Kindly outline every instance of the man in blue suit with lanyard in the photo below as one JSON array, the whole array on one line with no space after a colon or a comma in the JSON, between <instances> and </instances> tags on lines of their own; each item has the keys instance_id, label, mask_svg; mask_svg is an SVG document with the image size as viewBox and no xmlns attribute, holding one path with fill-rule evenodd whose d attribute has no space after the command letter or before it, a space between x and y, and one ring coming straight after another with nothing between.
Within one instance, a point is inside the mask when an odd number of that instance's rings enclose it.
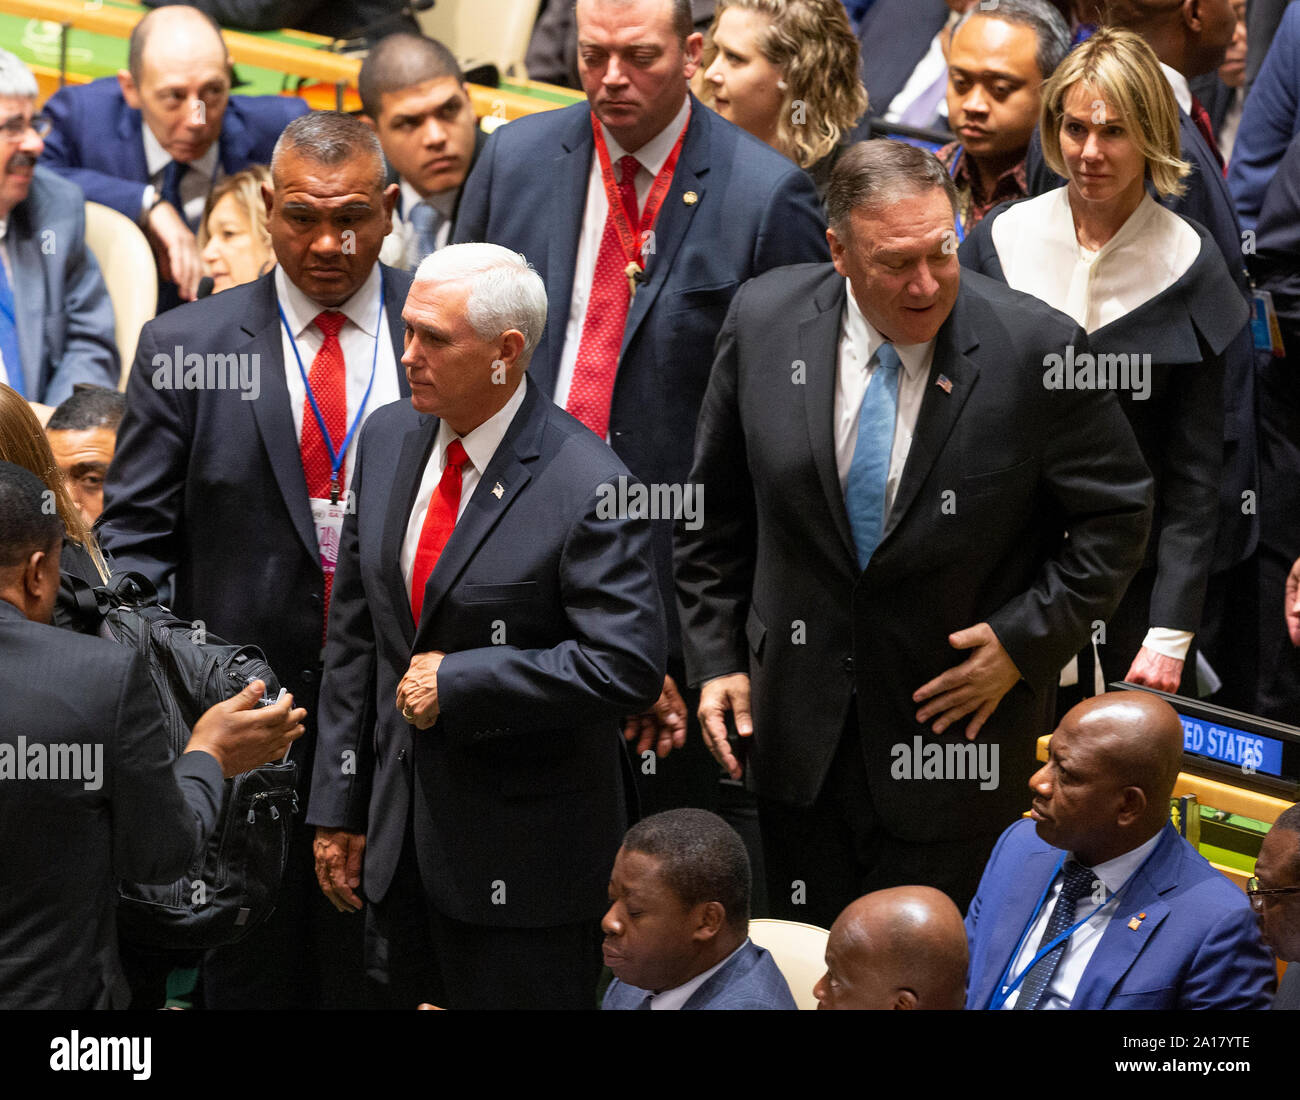
<instances>
[{"instance_id":1,"label":"man in blue suit with lanyard","mask_svg":"<svg viewBox=\"0 0 1300 1100\"><path fill-rule=\"evenodd\" d=\"M1153 694L1124 692L1092 697L1068 712L1052 735L1047 763L1031 778L1032 818L1012 825L999 840L965 919L971 952L967 1009L1265 1009L1273 999L1275 973L1246 897L1202 858L1169 822L1169 804L1182 759L1182 725L1174 709Z\"/></svg>"}]
</instances>

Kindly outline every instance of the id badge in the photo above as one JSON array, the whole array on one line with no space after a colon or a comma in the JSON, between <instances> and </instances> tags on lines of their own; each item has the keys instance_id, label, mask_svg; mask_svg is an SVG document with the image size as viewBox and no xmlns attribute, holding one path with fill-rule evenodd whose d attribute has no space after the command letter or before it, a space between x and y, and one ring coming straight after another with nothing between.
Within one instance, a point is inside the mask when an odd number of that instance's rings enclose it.
<instances>
[{"instance_id":1,"label":"id badge","mask_svg":"<svg viewBox=\"0 0 1300 1100\"><path fill-rule=\"evenodd\" d=\"M332 575L335 571L339 553L340 537L346 509L343 502L333 503L327 498L311 498L310 503L317 536L322 572Z\"/></svg>"},{"instance_id":2,"label":"id badge","mask_svg":"<svg viewBox=\"0 0 1300 1100\"><path fill-rule=\"evenodd\" d=\"M1285 356L1280 327L1271 293L1265 290L1255 290L1252 294L1252 306L1251 327L1255 347L1260 350L1269 351L1273 357L1281 357Z\"/></svg>"}]
</instances>

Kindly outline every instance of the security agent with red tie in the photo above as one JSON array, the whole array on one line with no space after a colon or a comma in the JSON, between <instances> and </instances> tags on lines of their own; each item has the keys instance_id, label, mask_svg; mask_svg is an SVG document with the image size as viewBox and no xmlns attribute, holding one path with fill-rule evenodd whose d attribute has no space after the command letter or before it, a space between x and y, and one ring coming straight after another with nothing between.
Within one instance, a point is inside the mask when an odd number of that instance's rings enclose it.
<instances>
[{"instance_id":1,"label":"security agent with red tie","mask_svg":"<svg viewBox=\"0 0 1300 1100\"><path fill-rule=\"evenodd\" d=\"M383 1007L412 1008L424 1000L449 1008L593 1008L600 965L599 928L609 873L626 824L627 762L619 735L620 716L648 707L662 687L666 655L664 613L654 574L648 520L623 517L606 504L629 471L603 441L542 395L525 373L546 319L543 281L520 256L493 244L448 246L423 260L406 303L406 371L413 397L377 412L360 437L354 508L345 518L320 705L320 742L307 821L317 826L317 869L323 891L342 910L366 909L367 969Z\"/></svg>"},{"instance_id":2,"label":"security agent with red tie","mask_svg":"<svg viewBox=\"0 0 1300 1100\"><path fill-rule=\"evenodd\" d=\"M309 711L308 732L295 748L300 804L308 799L324 632L338 532L349 501L357 426L376 409L410 393L396 363L401 354L400 312L410 276L376 263L383 236L389 231L397 187L383 188L383 159L375 134L357 120L330 111L299 117L283 131L272 161L272 185L267 191L268 225L279 266L265 277L169 312L144 327L127 393L128 405L107 483L102 537L118 568L139 570L160 586L176 612L212 634L261 647L283 683ZM275 914L237 944L210 953L203 971L208 1006L286 1008L357 1006L362 994L360 927L337 914L319 896L312 867L311 837L300 816Z\"/></svg>"}]
</instances>

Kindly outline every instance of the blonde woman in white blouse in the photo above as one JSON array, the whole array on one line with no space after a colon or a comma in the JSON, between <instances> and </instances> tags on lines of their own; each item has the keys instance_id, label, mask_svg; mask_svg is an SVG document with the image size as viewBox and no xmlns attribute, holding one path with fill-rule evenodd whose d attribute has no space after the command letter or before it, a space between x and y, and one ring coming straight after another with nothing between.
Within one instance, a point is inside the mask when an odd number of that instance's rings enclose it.
<instances>
[{"instance_id":1,"label":"blonde woman in white blouse","mask_svg":"<svg viewBox=\"0 0 1300 1100\"><path fill-rule=\"evenodd\" d=\"M1168 691L1195 691L1194 667L1188 655L1199 626L1215 541L1223 430L1223 353L1248 320L1248 312L1213 239L1203 227L1166 209L1153 198L1179 194L1191 167L1180 160L1177 105L1153 51L1139 36L1124 30L1102 29L1072 51L1044 86L1040 128L1045 162L1068 181L1066 187L992 211L961 246L962 265L1002 280L1071 316L1088 334L1087 345L1042 366L1044 386L1115 389L1156 481L1155 515L1143 565L1104 631L1095 633L1105 681L1123 679Z\"/></svg>"}]
</instances>

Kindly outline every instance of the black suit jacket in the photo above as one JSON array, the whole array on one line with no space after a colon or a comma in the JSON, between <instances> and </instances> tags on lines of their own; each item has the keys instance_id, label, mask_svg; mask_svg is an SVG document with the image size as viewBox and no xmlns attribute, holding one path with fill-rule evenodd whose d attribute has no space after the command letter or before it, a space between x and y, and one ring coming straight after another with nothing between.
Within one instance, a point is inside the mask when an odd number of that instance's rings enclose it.
<instances>
[{"instance_id":1,"label":"black suit jacket","mask_svg":"<svg viewBox=\"0 0 1300 1100\"><path fill-rule=\"evenodd\" d=\"M115 919L119 879L166 884L185 874L215 826L224 793L222 770L214 757L204 752L185 753L173 762L158 700L142 657L118 645L27 620L15 606L0 600L0 775L4 776L0 812L5 854L0 863L0 1008L125 1008L128 995L117 955ZM31 766L36 745L54 762L56 745L99 754L71 778L17 779L9 753L19 753Z\"/></svg>"},{"instance_id":2,"label":"black suit jacket","mask_svg":"<svg viewBox=\"0 0 1300 1100\"><path fill-rule=\"evenodd\" d=\"M714 342L733 294L742 282L775 266L828 259L824 216L811 179L796 165L693 99L688 132L657 222L644 282L629 309L610 409L609 436L614 450L637 478L650 485L680 486L688 477L698 412L708 379ZM549 304L548 323L529 369L540 390L553 397L574 290L573 281L594 147L589 106L585 104L522 118L494 131L463 191L454 240L489 241L523 253L544 278ZM672 583L672 525L668 520L652 523L656 563L669 620L670 654L680 653Z\"/></svg>"},{"instance_id":3,"label":"black suit jacket","mask_svg":"<svg viewBox=\"0 0 1300 1100\"><path fill-rule=\"evenodd\" d=\"M1033 739L1050 730L1058 672L1087 638L1093 620L1108 618L1142 559L1150 521L1152 482L1113 392L1046 390L1044 355L1087 346L1085 335L1068 317L980 275L963 272L956 305L940 331L911 448L883 538L864 573L859 569L835 461L832 419L845 280L829 266L804 265L764 275L741 288L727 317L700 420L692 479L703 484L707 503L700 531L678 530L677 570L690 682L743 670L751 675L754 732L749 753L758 794L806 807L820 790L855 699L873 805L893 836L924 843L995 830L1019 814L1034 764ZM1006 694L978 739L1000 747L998 787L981 791L978 781L944 782L891 777L895 744L962 740L964 721L940 738L916 722L912 691L965 658L948 645L949 633L986 620L1025 678ZM806 364L806 382L792 383L791 362Z\"/></svg>"},{"instance_id":4,"label":"black suit jacket","mask_svg":"<svg viewBox=\"0 0 1300 1100\"><path fill-rule=\"evenodd\" d=\"M1248 327L1236 335L1224 354L1224 434L1222 477L1220 483L1218 532L1211 571L1218 573L1248 558L1254 551L1259 534L1258 506L1248 507L1247 491L1257 497L1259 484L1255 372L1257 358ZM1179 109L1180 156L1192 165L1192 173L1184 179L1185 193L1181 196L1156 197L1165 207L1206 228L1222 254L1243 301L1250 303L1249 277L1245 267L1245 244L1232 199L1217 160L1190 117ZM1030 197L1059 187L1066 182L1045 166L1039 133L1035 129L1026 156L1027 187Z\"/></svg>"},{"instance_id":5,"label":"black suit jacket","mask_svg":"<svg viewBox=\"0 0 1300 1100\"><path fill-rule=\"evenodd\" d=\"M602 508L602 486L616 486L628 471L604 443L528 384L527 393L428 579L420 623L415 625L398 558L420 479L437 437L439 421L400 401L376 412L363 429L356 478L356 511L345 522L335 586L320 712L320 737L308 823L366 834L362 887L369 901L384 900L411 819L422 881L436 910L459 921L488 926L545 927L597 917L605 907L609 871L626 825L621 715L642 711L660 694L665 664L664 615L653 572L648 522ZM420 732L404 720L395 705L397 687L414 654L436 650L447 654L437 673L440 713L436 726Z\"/></svg>"},{"instance_id":6,"label":"black suit jacket","mask_svg":"<svg viewBox=\"0 0 1300 1100\"><path fill-rule=\"evenodd\" d=\"M1147 626L1198 631L1216 542L1222 462L1224 354L1248 322L1248 312L1207 229L1191 221L1202 245L1194 263L1176 282L1128 314L1088 334L1092 354L1150 356L1148 396L1138 400L1131 390L1122 394L1119 402L1135 433L1144 458L1155 479L1153 530L1143 565L1157 570ZM959 253L963 267L1005 282L1005 275L991 236L994 223L1010 204L993 209L963 242Z\"/></svg>"},{"instance_id":7,"label":"black suit jacket","mask_svg":"<svg viewBox=\"0 0 1300 1100\"><path fill-rule=\"evenodd\" d=\"M264 31L292 28L330 37L362 37L356 32L373 25L369 38L374 41L386 34L401 32L420 34L419 26L407 12L404 0L142 0L148 7L160 7L179 2L206 12L224 27L253 31Z\"/></svg>"},{"instance_id":8,"label":"black suit jacket","mask_svg":"<svg viewBox=\"0 0 1300 1100\"><path fill-rule=\"evenodd\" d=\"M285 378L282 333L272 274L169 312L143 327L127 392L128 403L106 485L100 535L118 570L139 570L170 596L170 606L182 617L201 621L207 630L230 641L261 646L281 682L308 711L307 735L293 745L301 791L309 779L317 694L322 660L324 578ZM258 355L260 395L245 401L238 390L154 388L154 355L172 356L177 345L188 353ZM385 268L385 308L402 396L410 394L400 362L403 346L401 312L410 283L409 274Z\"/></svg>"}]
</instances>

